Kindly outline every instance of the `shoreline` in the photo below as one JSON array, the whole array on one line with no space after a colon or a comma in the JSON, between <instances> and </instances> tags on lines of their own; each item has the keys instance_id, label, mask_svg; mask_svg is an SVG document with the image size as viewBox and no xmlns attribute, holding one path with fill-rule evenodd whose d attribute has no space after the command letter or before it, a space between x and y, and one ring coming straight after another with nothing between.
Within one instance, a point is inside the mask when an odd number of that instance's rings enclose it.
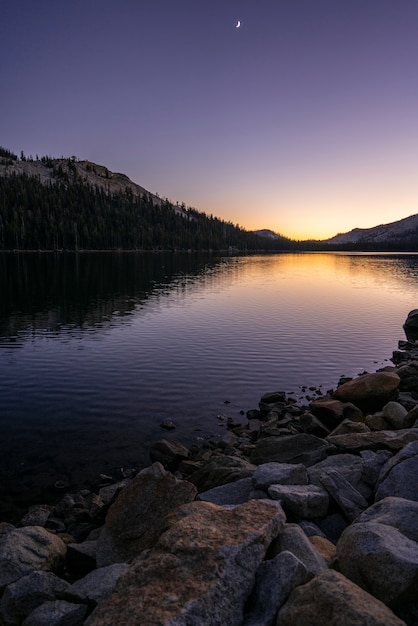
<instances>
[{"instance_id":1,"label":"shoreline","mask_svg":"<svg viewBox=\"0 0 418 626\"><path fill-rule=\"evenodd\" d=\"M26 625L37 624L41 613L52 626L73 612L75 625L138 624L226 624L248 626L324 623L325 606L333 605L333 619L327 623L339 624L338 611L350 616L349 624L417 624L418 612L418 407L418 340L401 340L392 355L392 365L352 378L340 379L337 388L302 405L289 392L275 391L262 395L258 408L247 411L245 425L228 418L226 431L220 439L186 448L182 443L162 438L150 447L150 465L141 471L131 470L116 483L104 475L99 489L66 494L54 505L34 505L16 526L0 521L0 619L7 625L20 624L23 611ZM47 573L53 582L47 602L39 589L34 607L24 603L26 585L33 589L35 577L44 578ZM415 331L418 314L415 310L410 320Z\"/></svg>"}]
</instances>

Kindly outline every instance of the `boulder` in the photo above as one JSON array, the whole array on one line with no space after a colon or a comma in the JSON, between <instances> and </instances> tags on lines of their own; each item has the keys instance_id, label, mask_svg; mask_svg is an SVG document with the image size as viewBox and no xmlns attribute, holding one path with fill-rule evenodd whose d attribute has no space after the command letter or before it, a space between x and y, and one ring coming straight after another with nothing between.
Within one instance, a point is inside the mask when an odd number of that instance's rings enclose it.
<instances>
[{"instance_id":1,"label":"boulder","mask_svg":"<svg viewBox=\"0 0 418 626\"><path fill-rule=\"evenodd\" d=\"M304 434L264 438L259 440L251 454L250 458L251 462L257 465L270 462L302 464L308 467L326 458L328 452L332 450L332 446L325 441L313 435Z\"/></svg>"},{"instance_id":2,"label":"boulder","mask_svg":"<svg viewBox=\"0 0 418 626\"><path fill-rule=\"evenodd\" d=\"M393 455L389 451L383 450L376 452L369 450L364 450L360 452L363 467L362 476L362 480L374 490L381 471L383 467L392 456ZM359 489L364 495L364 493Z\"/></svg>"},{"instance_id":3,"label":"boulder","mask_svg":"<svg viewBox=\"0 0 418 626\"><path fill-rule=\"evenodd\" d=\"M283 485L273 484L268 489L268 495L274 500L280 500L285 510L302 519L308 519L325 516L328 512L329 498L327 491L321 487L314 485Z\"/></svg>"},{"instance_id":4,"label":"boulder","mask_svg":"<svg viewBox=\"0 0 418 626\"><path fill-rule=\"evenodd\" d=\"M327 398L320 398L311 402L310 407L311 412L331 431L337 427L344 419L344 406L342 402L338 400Z\"/></svg>"},{"instance_id":5,"label":"boulder","mask_svg":"<svg viewBox=\"0 0 418 626\"><path fill-rule=\"evenodd\" d=\"M335 562L336 556L336 547L331 541L320 535L312 535L314 536L309 536L309 540L319 553L324 559L328 567L333 567Z\"/></svg>"},{"instance_id":6,"label":"boulder","mask_svg":"<svg viewBox=\"0 0 418 626\"><path fill-rule=\"evenodd\" d=\"M374 522L393 527L408 538L418 543L418 502L412 501L397 497L387 497L372 505L357 518L355 523L361 523Z\"/></svg>"},{"instance_id":7,"label":"boulder","mask_svg":"<svg viewBox=\"0 0 418 626\"><path fill-rule=\"evenodd\" d=\"M125 563L118 563L97 569L91 572L71 585L69 593L79 601L99 603L108 597L113 591L117 582L121 576L127 573L129 565Z\"/></svg>"},{"instance_id":8,"label":"boulder","mask_svg":"<svg viewBox=\"0 0 418 626\"><path fill-rule=\"evenodd\" d=\"M159 462L168 470L173 471L177 469L181 461L187 459L189 455L188 449L182 444L176 441L170 441L163 439L158 441L151 446L149 451L151 462Z\"/></svg>"},{"instance_id":9,"label":"boulder","mask_svg":"<svg viewBox=\"0 0 418 626\"><path fill-rule=\"evenodd\" d=\"M271 554L275 555L284 551L289 551L298 559L303 563L310 578L329 568L325 561L316 548L312 544L300 526L293 524L286 524L275 541L271 549Z\"/></svg>"},{"instance_id":10,"label":"boulder","mask_svg":"<svg viewBox=\"0 0 418 626\"><path fill-rule=\"evenodd\" d=\"M406 408L399 403L394 401L391 401L384 406L382 410L384 418L393 428L398 429L404 429L412 427L415 421L414 415L408 417L408 412Z\"/></svg>"},{"instance_id":11,"label":"boulder","mask_svg":"<svg viewBox=\"0 0 418 626\"><path fill-rule=\"evenodd\" d=\"M264 558L267 549L284 525L285 517L280 505L267 500L252 501L228 509L204 502L194 502L178 508L167 520L166 529L153 549L145 551L134 560L127 574L122 577L110 597L99 605L87 621L88 626L111 626L128 623L132 626L147 624L174 624L178 626L192 624L227 624L231 626L241 626L244 615L244 607L252 589L256 572Z\"/></svg>"},{"instance_id":12,"label":"boulder","mask_svg":"<svg viewBox=\"0 0 418 626\"><path fill-rule=\"evenodd\" d=\"M389 430L365 433L354 433L327 437L327 441L337 449L342 452L360 453L363 450L370 450L374 451L381 450L390 450L396 452L411 442L418 441L418 429L405 429L401 430Z\"/></svg>"},{"instance_id":13,"label":"boulder","mask_svg":"<svg viewBox=\"0 0 418 626\"><path fill-rule=\"evenodd\" d=\"M291 594L288 600L279 611L276 626L383 626L405 626L404 622L394 615L392 611L381 602L339 573L332 570L328 570L315 577L307 584L297 587Z\"/></svg>"},{"instance_id":14,"label":"boulder","mask_svg":"<svg viewBox=\"0 0 418 626\"><path fill-rule=\"evenodd\" d=\"M98 540L96 558L98 568L117 562L127 562L143 550L153 546L156 542L165 524L165 517L178 506L194 499L196 494L196 487L187 481L179 481L158 463L153 465L138 473L129 485L122 490L108 512L103 530Z\"/></svg>"},{"instance_id":15,"label":"boulder","mask_svg":"<svg viewBox=\"0 0 418 626\"><path fill-rule=\"evenodd\" d=\"M376 488L375 500L377 501L389 496L395 496L411 500L418 501L418 440L407 445L399 452L389 460L382 470Z\"/></svg>"},{"instance_id":16,"label":"boulder","mask_svg":"<svg viewBox=\"0 0 418 626\"><path fill-rule=\"evenodd\" d=\"M350 402L362 409L362 410L369 409L379 410L389 401L396 397L400 383L400 378L396 373L390 372L377 372L359 376L343 384L336 389L333 394L333 398L342 402Z\"/></svg>"},{"instance_id":17,"label":"boulder","mask_svg":"<svg viewBox=\"0 0 418 626\"><path fill-rule=\"evenodd\" d=\"M87 606L82 604L76 604L68 602L64 600L47 601L35 609L25 620L21 626L82 626L87 610Z\"/></svg>"},{"instance_id":18,"label":"boulder","mask_svg":"<svg viewBox=\"0 0 418 626\"><path fill-rule=\"evenodd\" d=\"M270 462L270 463L259 464L252 477L252 483L255 489L267 490L271 485L276 484L289 485L293 484L304 485L308 485L308 477L306 467L302 464L297 464Z\"/></svg>"},{"instance_id":19,"label":"boulder","mask_svg":"<svg viewBox=\"0 0 418 626\"><path fill-rule=\"evenodd\" d=\"M212 457L190 476L190 481L196 486L199 491L206 491L215 487L244 478L250 477L253 473L256 467L248 461L237 456L228 456L220 454Z\"/></svg>"},{"instance_id":20,"label":"boulder","mask_svg":"<svg viewBox=\"0 0 418 626\"><path fill-rule=\"evenodd\" d=\"M322 487L321 476L325 473L336 471L343 475L346 480L359 492L363 495L364 498L368 498L371 494L371 487L363 480L364 464L360 456L350 454L338 454L330 456L324 460L308 468L308 473L309 481L314 484Z\"/></svg>"},{"instance_id":21,"label":"boulder","mask_svg":"<svg viewBox=\"0 0 418 626\"><path fill-rule=\"evenodd\" d=\"M397 368L396 372L400 379L400 387L399 387L401 391L409 391L416 392L418 388L418 360L413 360L404 365Z\"/></svg>"},{"instance_id":22,"label":"boulder","mask_svg":"<svg viewBox=\"0 0 418 626\"><path fill-rule=\"evenodd\" d=\"M197 500L204 501L223 506L224 505L237 505L245 502L252 498L253 487L251 477L247 477L236 481L232 483L228 483L198 494Z\"/></svg>"},{"instance_id":23,"label":"boulder","mask_svg":"<svg viewBox=\"0 0 418 626\"><path fill-rule=\"evenodd\" d=\"M329 471L320 475L320 479L322 484L337 504L347 519L351 522L363 511L368 507L368 503L364 498L339 471Z\"/></svg>"},{"instance_id":24,"label":"boulder","mask_svg":"<svg viewBox=\"0 0 418 626\"><path fill-rule=\"evenodd\" d=\"M66 582L51 572L38 571L34 571L7 586L0 603L0 622L7 626L14 626L21 623L36 607L47 601L51 601L56 599L57 594L62 594L70 589L70 585Z\"/></svg>"},{"instance_id":25,"label":"boulder","mask_svg":"<svg viewBox=\"0 0 418 626\"><path fill-rule=\"evenodd\" d=\"M345 434L349 433L358 432L370 432L371 429L365 423L352 421L349 419L345 419L329 434L336 435Z\"/></svg>"},{"instance_id":26,"label":"boulder","mask_svg":"<svg viewBox=\"0 0 418 626\"><path fill-rule=\"evenodd\" d=\"M418 339L418 309L414 309L409 312L407 317L403 325L403 328L408 341L414 341Z\"/></svg>"},{"instance_id":27,"label":"boulder","mask_svg":"<svg viewBox=\"0 0 418 626\"><path fill-rule=\"evenodd\" d=\"M58 572L63 566L67 549L63 541L57 536L38 526L27 526L22 528L15 529L2 536L0 540L0 591L7 585L36 570Z\"/></svg>"},{"instance_id":28,"label":"boulder","mask_svg":"<svg viewBox=\"0 0 418 626\"><path fill-rule=\"evenodd\" d=\"M375 522L354 523L343 532L337 544L337 557L340 571L351 580L374 595L374 596L393 608L402 604L416 601L418 597L418 544L407 537L394 527Z\"/></svg>"},{"instance_id":29,"label":"boulder","mask_svg":"<svg viewBox=\"0 0 418 626\"><path fill-rule=\"evenodd\" d=\"M247 612L244 619L243 626L269 626L273 624L278 611L294 588L308 581L309 577L303 564L291 553L287 551L283 551L274 558L269 560L263 561L257 571L255 587L247 604Z\"/></svg>"}]
</instances>

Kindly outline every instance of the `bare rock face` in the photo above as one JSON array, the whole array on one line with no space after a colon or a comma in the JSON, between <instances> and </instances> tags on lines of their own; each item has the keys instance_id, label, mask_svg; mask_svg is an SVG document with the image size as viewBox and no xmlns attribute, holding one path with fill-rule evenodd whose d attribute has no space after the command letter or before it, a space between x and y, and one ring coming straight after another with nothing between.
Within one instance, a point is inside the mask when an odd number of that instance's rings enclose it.
<instances>
[{"instance_id":1,"label":"bare rock face","mask_svg":"<svg viewBox=\"0 0 418 626\"><path fill-rule=\"evenodd\" d=\"M365 511L357 518L356 523L376 522L377 523L395 527L397 530L410 539L418 543L418 502L398 497L387 497L374 504Z\"/></svg>"},{"instance_id":2,"label":"bare rock face","mask_svg":"<svg viewBox=\"0 0 418 626\"><path fill-rule=\"evenodd\" d=\"M146 548L152 547L156 542L165 524L165 517L177 507L193 500L197 492L196 488L189 481L179 481L170 473L165 470L160 463L156 463L139 473L134 479L119 495L116 500L110 508L105 521L105 525L98 541L96 559L98 568L118 562L126 562Z\"/></svg>"},{"instance_id":3,"label":"bare rock face","mask_svg":"<svg viewBox=\"0 0 418 626\"><path fill-rule=\"evenodd\" d=\"M400 383L400 379L398 375L392 372L378 372L374 373L361 375L337 388L333 394L333 398L342 402L350 402L362 409L370 409L379 410L388 402L396 397Z\"/></svg>"},{"instance_id":4,"label":"bare rock face","mask_svg":"<svg viewBox=\"0 0 418 626\"><path fill-rule=\"evenodd\" d=\"M28 526L13 530L3 536L0 541L0 591L7 585L36 570L57 572L63 565L67 548L61 539L39 526Z\"/></svg>"},{"instance_id":5,"label":"bare rock face","mask_svg":"<svg viewBox=\"0 0 418 626\"><path fill-rule=\"evenodd\" d=\"M308 583L295 589L279 612L276 626L325 626L388 626L405 626L405 623L381 602L336 571L328 570L315 577Z\"/></svg>"},{"instance_id":6,"label":"bare rock face","mask_svg":"<svg viewBox=\"0 0 418 626\"><path fill-rule=\"evenodd\" d=\"M266 500L253 500L233 508L224 508L205 502L194 502L178 508L167 520L167 528L153 549L145 551L134 560L128 573L120 579L113 594L96 609L87 622L90 626L111 626L128 623L132 626L148 624L163 624L167 626L184 626L192 624L210 624L214 626L241 626L244 615L244 606L253 586L255 574L270 544L284 526L285 516L279 504Z\"/></svg>"}]
</instances>

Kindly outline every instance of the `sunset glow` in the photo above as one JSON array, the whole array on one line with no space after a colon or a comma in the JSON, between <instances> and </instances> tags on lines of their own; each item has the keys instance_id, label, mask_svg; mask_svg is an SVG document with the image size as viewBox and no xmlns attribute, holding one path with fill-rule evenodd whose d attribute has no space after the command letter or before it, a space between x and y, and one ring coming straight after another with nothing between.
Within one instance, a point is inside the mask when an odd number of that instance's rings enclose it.
<instances>
[{"instance_id":1,"label":"sunset glow","mask_svg":"<svg viewBox=\"0 0 418 626\"><path fill-rule=\"evenodd\" d=\"M415 1L368 0L347 2L301 0L294 2L235 0L202 4L190 0L147 2L133 1L91 3L44 1L41 8L28 0L9 3L3 8L0 29L2 56L0 78L4 95L0 115L1 144L19 154L80 157L123 173L150 191L250 229L267 228L296 239L324 238L359 227L369 227L398 220L418 212L418 84L416 80L418 5Z\"/></svg>"}]
</instances>

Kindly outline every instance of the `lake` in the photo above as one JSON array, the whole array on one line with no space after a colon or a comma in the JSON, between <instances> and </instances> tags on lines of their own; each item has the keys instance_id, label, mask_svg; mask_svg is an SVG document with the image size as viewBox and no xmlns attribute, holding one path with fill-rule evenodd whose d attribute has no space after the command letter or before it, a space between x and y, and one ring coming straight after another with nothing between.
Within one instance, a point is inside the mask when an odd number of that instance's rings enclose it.
<instances>
[{"instance_id":1,"label":"lake","mask_svg":"<svg viewBox=\"0 0 418 626\"><path fill-rule=\"evenodd\" d=\"M225 434L225 416L245 423L245 411L258 407L258 399L267 391L284 390L304 399L314 385L324 391L335 388L341 375L351 376L387 365L399 339L405 339L402 326L410 309L418 308L418 254L294 253L252 256L219 256L207 254L100 253L58 254L49 253L17 254L2 253L0 263L0 519L15 519L29 503L53 500L60 495L57 484L69 491L98 480L100 472L116 476L119 469L149 464L148 447L159 438L178 439L189 444ZM161 423L169 419L177 425L174 431L162 430Z\"/></svg>"}]
</instances>

